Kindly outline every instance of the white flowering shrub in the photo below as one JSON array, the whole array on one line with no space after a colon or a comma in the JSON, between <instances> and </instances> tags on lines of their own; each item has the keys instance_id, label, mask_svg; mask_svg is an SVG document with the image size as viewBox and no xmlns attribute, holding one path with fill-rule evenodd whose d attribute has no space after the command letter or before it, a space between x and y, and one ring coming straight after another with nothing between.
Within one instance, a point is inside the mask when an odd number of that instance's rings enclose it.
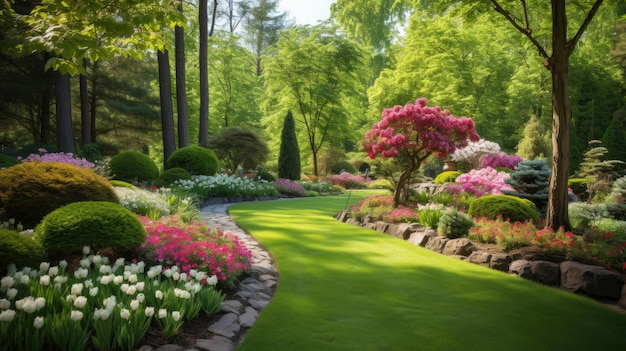
<instances>
[{"instance_id":1,"label":"white flowering shrub","mask_svg":"<svg viewBox=\"0 0 626 351\"><path fill-rule=\"evenodd\" d=\"M480 159L484 156L498 154L502 151L498 143L482 139L481 139L476 142L469 141L467 146L456 150L451 156L453 161L467 163L472 169L476 169L480 167Z\"/></svg>"},{"instance_id":2,"label":"white flowering shrub","mask_svg":"<svg viewBox=\"0 0 626 351\"><path fill-rule=\"evenodd\" d=\"M120 204L132 212L141 215L159 218L170 214L172 210L167 200L160 193L138 188L134 188L114 187L115 192L120 200Z\"/></svg>"}]
</instances>

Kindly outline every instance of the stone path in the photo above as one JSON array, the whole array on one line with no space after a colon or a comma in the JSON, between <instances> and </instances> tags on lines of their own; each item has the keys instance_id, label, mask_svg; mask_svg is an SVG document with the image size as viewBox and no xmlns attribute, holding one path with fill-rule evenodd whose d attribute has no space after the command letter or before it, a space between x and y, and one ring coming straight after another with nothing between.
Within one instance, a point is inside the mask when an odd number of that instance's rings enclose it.
<instances>
[{"instance_id":1,"label":"stone path","mask_svg":"<svg viewBox=\"0 0 626 351\"><path fill-rule=\"evenodd\" d=\"M197 339L192 348L186 348L180 345L170 344L161 346L157 348L147 345L140 347L138 351L232 351L239 345L245 336L247 331L255 322L261 310L267 306L277 286L278 280L278 273L271 255L260 245L258 241L246 233L233 222L227 212L227 208L230 204L207 205L202 210L202 220L208 223L210 227L221 227L224 231L238 236L248 249L253 252L252 267L250 275L240 283L238 292L234 294L234 298L224 301L221 307L220 318L207 329L214 335L211 339Z\"/></svg>"}]
</instances>

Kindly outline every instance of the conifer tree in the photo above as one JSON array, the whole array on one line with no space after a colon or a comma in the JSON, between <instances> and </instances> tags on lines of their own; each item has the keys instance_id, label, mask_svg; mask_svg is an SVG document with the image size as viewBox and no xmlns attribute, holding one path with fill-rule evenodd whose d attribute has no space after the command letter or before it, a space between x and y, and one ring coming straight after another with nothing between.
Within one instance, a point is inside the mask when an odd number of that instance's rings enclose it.
<instances>
[{"instance_id":1,"label":"conifer tree","mask_svg":"<svg viewBox=\"0 0 626 351\"><path fill-rule=\"evenodd\" d=\"M278 177L293 180L299 180L301 172L300 154L299 149L298 142L295 130L295 122L291 111L288 112L285 118L281 135L281 140L278 164Z\"/></svg>"},{"instance_id":2,"label":"conifer tree","mask_svg":"<svg viewBox=\"0 0 626 351\"><path fill-rule=\"evenodd\" d=\"M525 127L523 132L523 136L518 145L517 155L528 160L532 160L538 157L544 157L551 154L549 147L549 140L546 144L545 134L546 136L545 128L542 127L537 117L532 116L529 122Z\"/></svg>"}]
</instances>

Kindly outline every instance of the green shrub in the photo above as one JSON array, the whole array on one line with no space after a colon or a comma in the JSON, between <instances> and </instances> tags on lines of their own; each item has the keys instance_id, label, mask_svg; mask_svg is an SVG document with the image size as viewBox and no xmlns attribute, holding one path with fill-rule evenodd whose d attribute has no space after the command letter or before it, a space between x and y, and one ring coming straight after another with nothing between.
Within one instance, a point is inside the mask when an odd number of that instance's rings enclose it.
<instances>
[{"instance_id":1,"label":"green shrub","mask_svg":"<svg viewBox=\"0 0 626 351\"><path fill-rule=\"evenodd\" d=\"M110 183L104 178L96 174L93 170L67 164L48 162L26 162L0 171L0 215L5 219L14 218L28 229L34 228L45 215L60 207L73 202L90 201L98 201L119 202Z\"/></svg>"},{"instance_id":2,"label":"green shrub","mask_svg":"<svg viewBox=\"0 0 626 351\"><path fill-rule=\"evenodd\" d=\"M504 194L510 195L529 200L533 202L541 216L545 216L548 202L548 190L551 171L546 159L537 159L535 160L528 160L520 162L515 168L514 172L510 174L509 178L505 179L505 183L511 186L515 191L504 190L500 191Z\"/></svg>"},{"instance_id":3,"label":"green shrub","mask_svg":"<svg viewBox=\"0 0 626 351\"><path fill-rule=\"evenodd\" d=\"M495 168L496 171L501 172L509 173L509 174L514 172L515 171L511 169L506 167L499 167Z\"/></svg>"},{"instance_id":4,"label":"green shrub","mask_svg":"<svg viewBox=\"0 0 626 351\"><path fill-rule=\"evenodd\" d=\"M511 222L519 222L532 221L539 224L539 214L533 202L529 200L509 195L487 195L473 200L470 204L468 213L475 217L483 217L494 220L499 216L506 220L507 219Z\"/></svg>"},{"instance_id":5,"label":"green shrub","mask_svg":"<svg viewBox=\"0 0 626 351\"><path fill-rule=\"evenodd\" d=\"M7 168L20 163L20 161L15 157L8 155L4 154L0 154L0 169L5 168Z\"/></svg>"},{"instance_id":6,"label":"green shrub","mask_svg":"<svg viewBox=\"0 0 626 351\"><path fill-rule=\"evenodd\" d=\"M368 189L386 189L392 191L394 190L394 187L392 183L388 179L384 179L380 178L382 179L378 179L371 181L368 185Z\"/></svg>"},{"instance_id":7,"label":"green shrub","mask_svg":"<svg viewBox=\"0 0 626 351\"><path fill-rule=\"evenodd\" d=\"M445 171L440 173L434 178L434 183L439 185L447 183L451 183L455 181L458 176L462 173L458 171Z\"/></svg>"},{"instance_id":8,"label":"green shrub","mask_svg":"<svg viewBox=\"0 0 626 351\"><path fill-rule=\"evenodd\" d=\"M45 259L43 249L40 243L31 237L9 229L4 228L0 228L0 273L5 273L7 265L13 263L19 268L27 266L32 267L39 267L39 264Z\"/></svg>"},{"instance_id":9,"label":"green shrub","mask_svg":"<svg viewBox=\"0 0 626 351\"><path fill-rule=\"evenodd\" d=\"M421 225L425 227L429 227L433 229L438 228L439 222L443 214L442 207L430 206L422 208L418 211L418 220Z\"/></svg>"},{"instance_id":10,"label":"green shrub","mask_svg":"<svg viewBox=\"0 0 626 351\"><path fill-rule=\"evenodd\" d=\"M159 193L136 187L134 188L127 188L122 187L114 189L120 201L120 204L127 209L136 214L150 217L152 219L156 219L171 214L171 209L169 203L164 196Z\"/></svg>"},{"instance_id":11,"label":"green shrub","mask_svg":"<svg viewBox=\"0 0 626 351\"><path fill-rule=\"evenodd\" d=\"M77 156L84 158L92 162L103 159L102 158L102 154L98 145L99 144L86 144L82 146L82 148L77 152Z\"/></svg>"},{"instance_id":12,"label":"green shrub","mask_svg":"<svg viewBox=\"0 0 626 351\"><path fill-rule=\"evenodd\" d=\"M472 218L466 214L458 211L452 208L450 208L444 212L439 219L437 230L438 234L445 236L450 239L460 238L466 236L475 223Z\"/></svg>"},{"instance_id":13,"label":"green shrub","mask_svg":"<svg viewBox=\"0 0 626 351\"><path fill-rule=\"evenodd\" d=\"M283 128L281 132L281 139L278 160L278 178L294 180L300 180L302 169L301 165L300 154L297 137L295 129L295 122L291 111L288 111L283 123Z\"/></svg>"},{"instance_id":14,"label":"green shrub","mask_svg":"<svg viewBox=\"0 0 626 351\"><path fill-rule=\"evenodd\" d=\"M216 174L219 168L219 165L217 157L214 152L206 148L196 145L193 145L184 147L177 150L169 156L166 163L168 168L180 167L188 171L192 175L204 175L211 176Z\"/></svg>"},{"instance_id":15,"label":"green shrub","mask_svg":"<svg viewBox=\"0 0 626 351\"><path fill-rule=\"evenodd\" d=\"M17 155L25 158L32 154L54 153L58 151L55 146L45 144L41 143L37 143L33 144L29 144L23 145ZM43 148L46 152L41 152Z\"/></svg>"},{"instance_id":16,"label":"green shrub","mask_svg":"<svg viewBox=\"0 0 626 351\"><path fill-rule=\"evenodd\" d=\"M154 185L161 187L168 187L177 180L182 179L187 180L192 178L189 172L183 168L179 167L175 167L166 170L160 174L158 178L155 180Z\"/></svg>"},{"instance_id":17,"label":"green shrub","mask_svg":"<svg viewBox=\"0 0 626 351\"><path fill-rule=\"evenodd\" d=\"M350 162L346 161L340 161L336 163L331 167L331 173L334 174L339 174L343 172L347 172L351 174L355 174L357 172L356 171L354 167Z\"/></svg>"},{"instance_id":18,"label":"green shrub","mask_svg":"<svg viewBox=\"0 0 626 351\"><path fill-rule=\"evenodd\" d=\"M359 173L363 174L368 173L368 174L371 173L372 169L370 164L366 162L362 162L359 166L358 169Z\"/></svg>"},{"instance_id":19,"label":"green shrub","mask_svg":"<svg viewBox=\"0 0 626 351\"><path fill-rule=\"evenodd\" d=\"M159 170L153 160L147 155L137 151L130 150L119 153L110 160L109 165L113 179L120 180L131 183L134 182L150 182L157 178L159 174Z\"/></svg>"},{"instance_id":20,"label":"green shrub","mask_svg":"<svg viewBox=\"0 0 626 351\"><path fill-rule=\"evenodd\" d=\"M569 179L568 180L568 186L576 196L580 198L586 194L587 190L587 179L585 178L571 178Z\"/></svg>"},{"instance_id":21,"label":"green shrub","mask_svg":"<svg viewBox=\"0 0 626 351\"><path fill-rule=\"evenodd\" d=\"M272 182L276 181L276 179L271 173L264 171L260 171L256 174L255 179L256 180L263 180L268 182Z\"/></svg>"},{"instance_id":22,"label":"green shrub","mask_svg":"<svg viewBox=\"0 0 626 351\"><path fill-rule=\"evenodd\" d=\"M114 187L129 188L135 188L135 186L133 184L126 182L118 180L109 180L110 184Z\"/></svg>"},{"instance_id":23,"label":"green shrub","mask_svg":"<svg viewBox=\"0 0 626 351\"><path fill-rule=\"evenodd\" d=\"M147 234L138 218L131 212L118 204L107 202L77 202L62 207L47 215L36 228L34 236L42 245L49 259L63 258L75 253L80 253L84 246L89 246L96 251L107 248L113 250L117 254L128 254L142 243Z\"/></svg>"},{"instance_id":24,"label":"green shrub","mask_svg":"<svg viewBox=\"0 0 626 351\"><path fill-rule=\"evenodd\" d=\"M622 177L617 179L613 184L610 196L611 202L618 204L626 204L626 176Z\"/></svg>"},{"instance_id":25,"label":"green shrub","mask_svg":"<svg viewBox=\"0 0 626 351\"><path fill-rule=\"evenodd\" d=\"M321 195L318 192L310 190L305 190L305 197L318 197Z\"/></svg>"}]
</instances>

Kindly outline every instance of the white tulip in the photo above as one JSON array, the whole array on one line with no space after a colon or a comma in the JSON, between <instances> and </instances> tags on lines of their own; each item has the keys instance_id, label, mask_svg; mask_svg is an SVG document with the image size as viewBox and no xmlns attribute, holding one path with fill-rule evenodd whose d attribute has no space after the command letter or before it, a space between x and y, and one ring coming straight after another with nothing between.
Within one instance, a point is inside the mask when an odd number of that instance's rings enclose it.
<instances>
[{"instance_id":1,"label":"white tulip","mask_svg":"<svg viewBox=\"0 0 626 351\"><path fill-rule=\"evenodd\" d=\"M145 313L146 317L150 318L153 317L153 316L155 312L154 307L146 307L145 309Z\"/></svg>"},{"instance_id":2,"label":"white tulip","mask_svg":"<svg viewBox=\"0 0 626 351\"><path fill-rule=\"evenodd\" d=\"M130 311L127 309L121 309L120 314L121 318L128 320L130 317Z\"/></svg>"},{"instance_id":3,"label":"white tulip","mask_svg":"<svg viewBox=\"0 0 626 351\"><path fill-rule=\"evenodd\" d=\"M172 313L172 317L174 320L175 321L179 321L181 317L181 313L178 311L173 311Z\"/></svg>"},{"instance_id":4,"label":"white tulip","mask_svg":"<svg viewBox=\"0 0 626 351\"><path fill-rule=\"evenodd\" d=\"M79 308L83 308L85 305L87 301L87 298L83 296L78 296L74 301L73 306Z\"/></svg>"},{"instance_id":5,"label":"white tulip","mask_svg":"<svg viewBox=\"0 0 626 351\"><path fill-rule=\"evenodd\" d=\"M84 316L83 312L75 310L73 310L72 309L70 318L74 321L80 321L83 317Z\"/></svg>"},{"instance_id":6,"label":"white tulip","mask_svg":"<svg viewBox=\"0 0 626 351\"><path fill-rule=\"evenodd\" d=\"M158 313L158 317L161 318L161 319L166 317L167 315L167 310L165 309L159 309Z\"/></svg>"},{"instance_id":7,"label":"white tulip","mask_svg":"<svg viewBox=\"0 0 626 351\"><path fill-rule=\"evenodd\" d=\"M41 329L43 327L44 323L44 317L39 316L34 319L33 326L37 329Z\"/></svg>"},{"instance_id":8,"label":"white tulip","mask_svg":"<svg viewBox=\"0 0 626 351\"><path fill-rule=\"evenodd\" d=\"M50 276L48 275L42 275L39 279L39 283L44 286L48 286L50 283Z\"/></svg>"}]
</instances>

